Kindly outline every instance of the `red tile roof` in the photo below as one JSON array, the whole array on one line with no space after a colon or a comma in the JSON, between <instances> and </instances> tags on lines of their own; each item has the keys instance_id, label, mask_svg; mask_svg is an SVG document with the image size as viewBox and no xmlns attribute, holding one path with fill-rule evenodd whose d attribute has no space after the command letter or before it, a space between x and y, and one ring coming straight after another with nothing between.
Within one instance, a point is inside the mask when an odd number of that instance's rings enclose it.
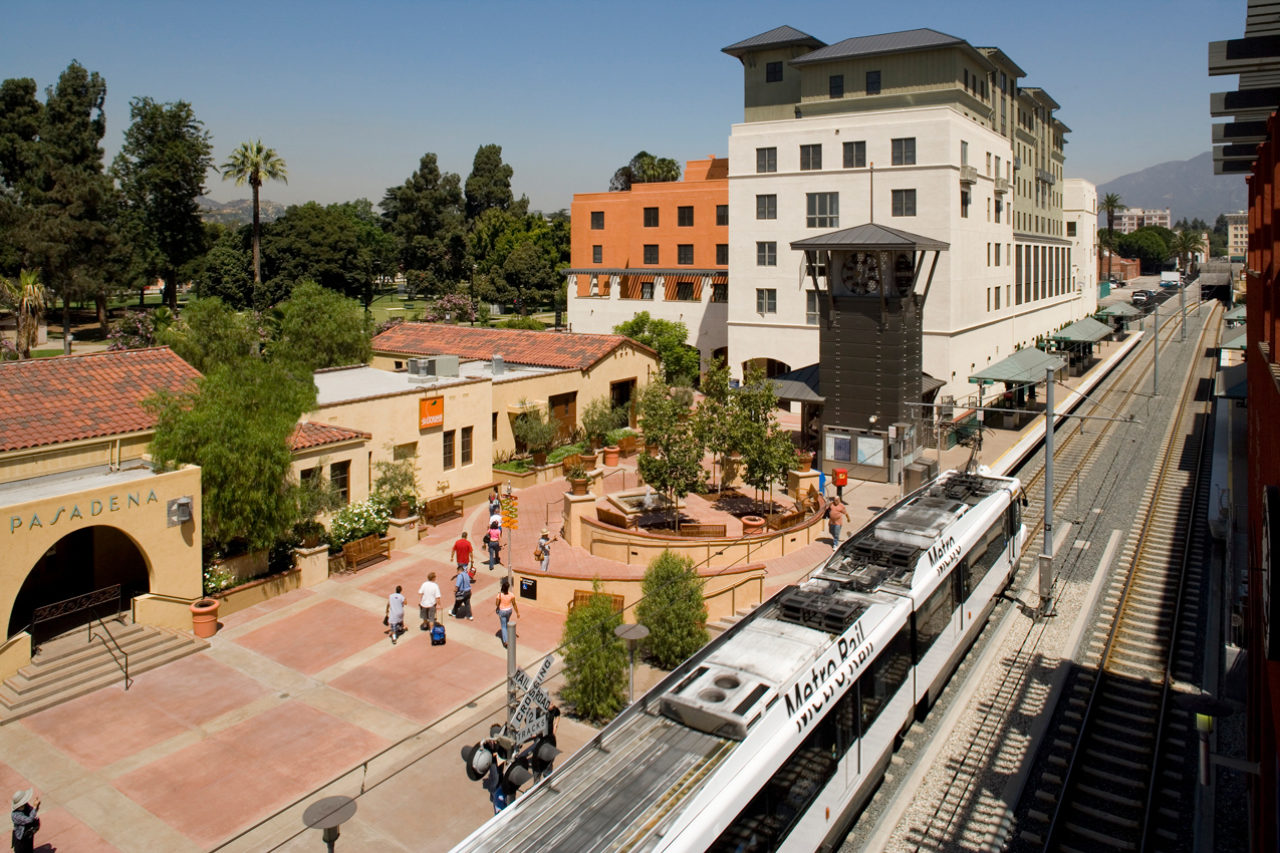
<instances>
[{"instance_id":1,"label":"red tile roof","mask_svg":"<svg viewBox=\"0 0 1280 853\"><path fill-rule=\"evenodd\" d=\"M0 452L45 446L84 439L119 435L152 429L157 419L138 404L159 389L177 392L188 389L201 374L166 347L153 348L34 359L0 364Z\"/></svg>"},{"instance_id":2,"label":"red tile roof","mask_svg":"<svg viewBox=\"0 0 1280 853\"><path fill-rule=\"evenodd\" d=\"M295 428L289 439L290 449L295 452L357 439L372 439L370 433L329 424L310 422L301 422Z\"/></svg>"},{"instance_id":3,"label":"red tile roof","mask_svg":"<svg viewBox=\"0 0 1280 853\"><path fill-rule=\"evenodd\" d=\"M506 363L565 369L588 369L620 346L628 344L643 352L652 353L650 349L622 335L605 335L510 329L489 329L430 323L404 323L392 327L374 338L372 344L373 351L413 355L454 355L469 359L489 359L499 353Z\"/></svg>"}]
</instances>

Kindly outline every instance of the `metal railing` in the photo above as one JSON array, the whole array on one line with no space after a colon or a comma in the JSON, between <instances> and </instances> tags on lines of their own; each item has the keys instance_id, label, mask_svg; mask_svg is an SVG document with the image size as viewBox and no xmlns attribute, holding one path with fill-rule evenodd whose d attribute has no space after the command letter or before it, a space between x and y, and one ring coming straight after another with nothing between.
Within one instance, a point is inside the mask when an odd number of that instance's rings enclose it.
<instances>
[{"instance_id":1,"label":"metal railing","mask_svg":"<svg viewBox=\"0 0 1280 853\"><path fill-rule=\"evenodd\" d=\"M122 588L119 583L77 596L35 608L32 613L32 618L28 629L34 639L36 626L80 611L94 609L94 617L101 621L98 611L103 605L114 603L116 608L110 615L118 616L125 611L122 601ZM39 647L33 640L33 654ZM91 642L92 620L90 620L89 629Z\"/></svg>"},{"instance_id":2,"label":"metal railing","mask_svg":"<svg viewBox=\"0 0 1280 853\"><path fill-rule=\"evenodd\" d=\"M129 674L129 665L128 654L123 650L102 620L95 616L89 627L89 642L91 643L95 636L101 641L113 660L122 671L124 678L124 689L127 691L131 685L132 680ZM93 629L93 620L102 628L103 634L94 634ZM116 657L118 652L120 657Z\"/></svg>"}]
</instances>

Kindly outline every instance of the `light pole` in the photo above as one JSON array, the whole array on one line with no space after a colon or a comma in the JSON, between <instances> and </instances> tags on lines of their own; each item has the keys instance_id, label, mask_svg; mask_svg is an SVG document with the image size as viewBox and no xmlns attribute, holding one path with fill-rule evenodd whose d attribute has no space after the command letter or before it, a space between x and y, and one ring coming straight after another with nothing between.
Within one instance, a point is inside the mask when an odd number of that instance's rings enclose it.
<instances>
[{"instance_id":1,"label":"light pole","mask_svg":"<svg viewBox=\"0 0 1280 853\"><path fill-rule=\"evenodd\" d=\"M345 796L330 796L322 799L308 806L303 815L304 824L309 828L322 829L322 839L326 845L328 853L333 853L336 841L340 835L340 825L349 820L355 815L357 808L355 800Z\"/></svg>"},{"instance_id":2,"label":"light pole","mask_svg":"<svg viewBox=\"0 0 1280 853\"><path fill-rule=\"evenodd\" d=\"M614 630L615 635L627 642L630 655L630 675L629 704L634 703L634 671L636 647L638 642L646 638L650 633L647 627L641 624L624 624L617 626Z\"/></svg>"}]
</instances>

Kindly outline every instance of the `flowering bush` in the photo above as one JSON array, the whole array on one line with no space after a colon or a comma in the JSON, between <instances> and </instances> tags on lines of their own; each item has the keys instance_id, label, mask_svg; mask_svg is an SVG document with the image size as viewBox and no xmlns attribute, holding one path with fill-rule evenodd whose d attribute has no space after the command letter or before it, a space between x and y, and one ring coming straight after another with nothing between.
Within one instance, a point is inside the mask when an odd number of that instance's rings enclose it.
<instances>
[{"instance_id":1,"label":"flowering bush","mask_svg":"<svg viewBox=\"0 0 1280 853\"><path fill-rule=\"evenodd\" d=\"M474 321L475 317L475 312L470 299L460 294L448 294L439 298L424 314L424 320L431 322L443 322L448 321L453 323Z\"/></svg>"},{"instance_id":2,"label":"flowering bush","mask_svg":"<svg viewBox=\"0 0 1280 853\"><path fill-rule=\"evenodd\" d=\"M0 361L11 360L19 360L19 354L14 343L5 338L0 338Z\"/></svg>"},{"instance_id":3,"label":"flowering bush","mask_svg":"<svg viewBox=\"0 0 1280 853\"><path fill-rule=\"evenodd\" d=\"M234 585L236 581L232 572L224 567L219 563L212 563L205 566L203 573L203 593L207 596L226 589Z\"/></svg>"},{"instance_id":4,"label":"flowering bush","mask_svg":"<svg viewBox=\"0 0 1280 853\"><path fill-rule=\"evenodd\" d=\"M111 323L108 334L109 351L152 347L157 343L155 325L149 312L126 311L123 317Z\"/></svg>"},{"instance_id":5,"label":"flowering bush","mask_svg":"<svg viewBox=\"0 0 1280 853\"><path fill-rule=\"evenodd\" d=\"M372 499L346 506L337 513L330 524L330 543L335 546L340 546L365 536L376 534L380 536L386 533L391 515L390 510L379 501Z\"/></svg>"}]
</instances>

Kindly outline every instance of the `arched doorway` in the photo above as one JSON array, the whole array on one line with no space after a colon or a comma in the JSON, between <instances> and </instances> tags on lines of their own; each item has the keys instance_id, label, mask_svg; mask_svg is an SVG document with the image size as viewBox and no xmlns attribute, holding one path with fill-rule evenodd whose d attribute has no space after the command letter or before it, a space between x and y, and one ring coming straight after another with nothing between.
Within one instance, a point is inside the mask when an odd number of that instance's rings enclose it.
<instances>
[{"instance_id":1,"label":"arched doorway","mask_svg":"<svg viewBox=\"0 0 1280 853\"><path fill-rule=\"evenodd\" d=\"M75 530L60 539L39 558L28 574L15 600L8 629L8 636L33 628L33 642L38 643L83 624L94 617L112 615L133 597L149 592L149 572L145 556L130 537L117 528L100 525ZM38 608L119 584L121 589L120 604L105 603L90 609L71 612L32 626L33 613Z\"/></svg>"},{"instance_id":2,"label":"arched doorway","mask_svg":"<svg viewBox=\"0 0 1280 853\"><path fill-rule=\"evenodd\" d=\"M759 367L764 369L767 378L775 378L786 373L791 372L791 367L786 363L770 358L753 358L743 362L742 367L744 376L749 369L753 367Z\"/></svg>"}]
</instances>

